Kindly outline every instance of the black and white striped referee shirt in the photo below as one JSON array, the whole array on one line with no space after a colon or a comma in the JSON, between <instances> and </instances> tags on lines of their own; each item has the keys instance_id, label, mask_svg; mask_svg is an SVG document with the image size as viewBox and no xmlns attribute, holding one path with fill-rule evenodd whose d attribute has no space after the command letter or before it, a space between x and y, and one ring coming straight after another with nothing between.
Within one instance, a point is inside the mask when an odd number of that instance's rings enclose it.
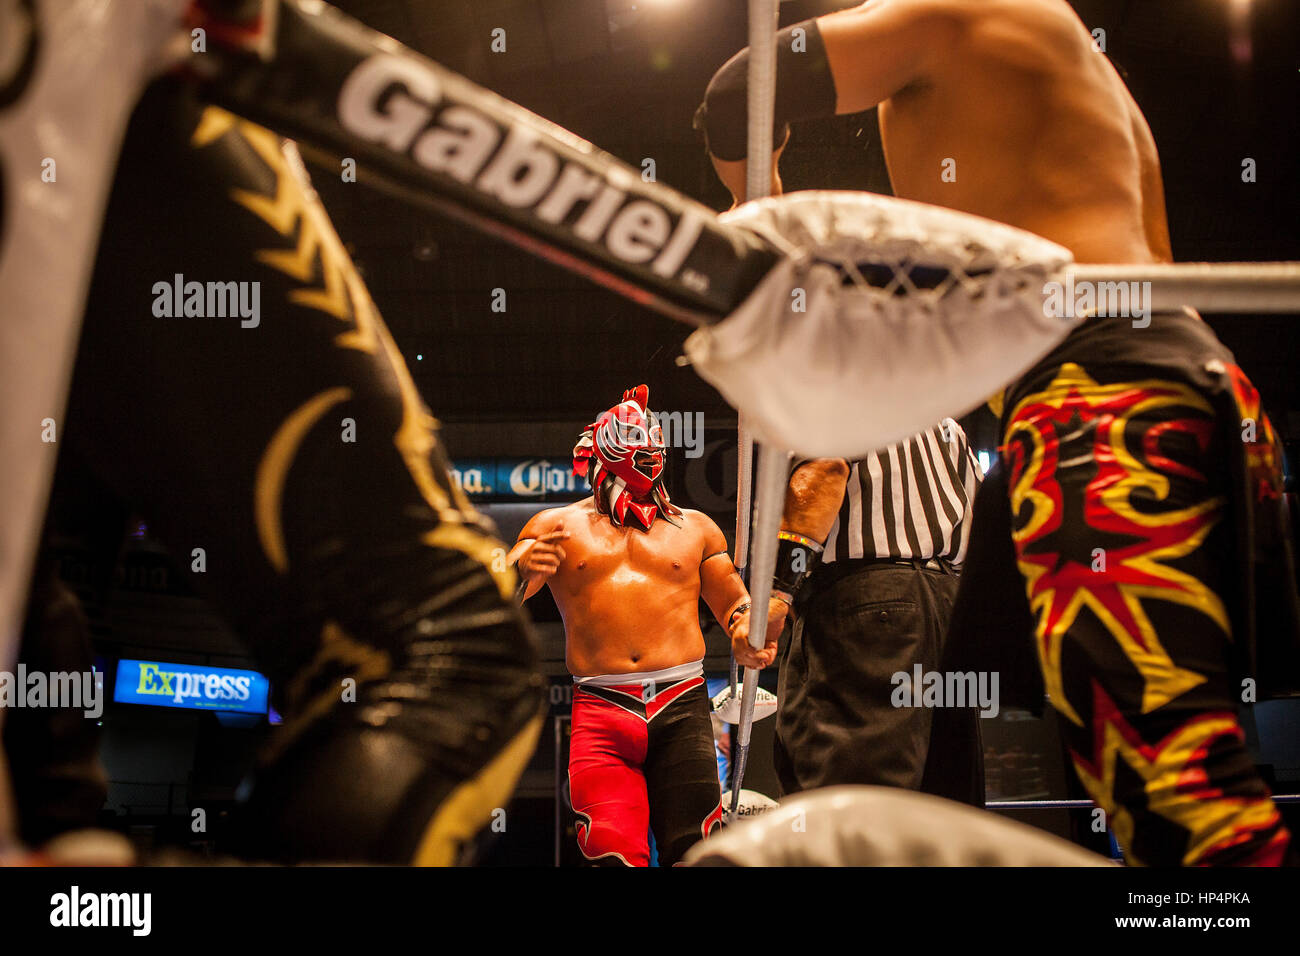
<instances>
[{"instance_id":1,"label":"black and white striped referee shirt","mask_svg":"<svg viewBox=\"0 0 1300 956\"><path fill-rule=\"evenodd\" d=\"M822 561L831 562L846 558L943 558L958 566L964 561L968 543L974 498L983 474L961 426L950 418L921 433L849 464L850 470L844 502L826 543Z\"/></svg>"}]
</instances>

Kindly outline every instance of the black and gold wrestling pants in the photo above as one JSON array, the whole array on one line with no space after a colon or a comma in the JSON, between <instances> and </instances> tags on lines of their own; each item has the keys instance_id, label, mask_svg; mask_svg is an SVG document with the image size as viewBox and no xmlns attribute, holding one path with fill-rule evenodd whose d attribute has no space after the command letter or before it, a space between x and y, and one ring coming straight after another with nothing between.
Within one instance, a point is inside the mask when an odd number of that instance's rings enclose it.
<instances>
[{"instance_id":1,"label":"black and gold wrestling pants","mask_svg":"<svg viewBox=\"0 0 1300 956\"><path fill-rule=\"evenodd\" d=\"M1009 469L1012 527L1017 561L1034 618L1037 652L1050 702L1060 715L1074 768L1132 862L1154 865L1277 865L1286 853L1290 836L1247 750L1238 715L1244 689L1233 651L1237 580L1232 495L1276 493L1280 486L1278 445L1253 387L1203 322L1188 312L1154 316L1150 327L1139 330L1127 319L1092 319L1008 392L1002 421L1003 459ZM1251 479L1237 482L1230 463L1244 453Z\"/></svg>"},{"instance_id":2,"label":"black and gold wrestling pants","mask_svg":"<svg viewBox=\"0 0 1300 956\"><path fill-rule=\"evenodd\" d=\"M150 90L131 121L106 221L75 372L59 468L88 475L148 521L151 530L183 561L193 585L221 608L270 680L282 716L243 812L241 853L268 859L447 863L507 799L534 746L541 722L542 688L532 632L512 599L515 582L503 548L451 479L435 424L354 266L299 167L296 152L267 131L217 109L198 107L179 87L163 81Z\"/></svg>"}]
</instances>

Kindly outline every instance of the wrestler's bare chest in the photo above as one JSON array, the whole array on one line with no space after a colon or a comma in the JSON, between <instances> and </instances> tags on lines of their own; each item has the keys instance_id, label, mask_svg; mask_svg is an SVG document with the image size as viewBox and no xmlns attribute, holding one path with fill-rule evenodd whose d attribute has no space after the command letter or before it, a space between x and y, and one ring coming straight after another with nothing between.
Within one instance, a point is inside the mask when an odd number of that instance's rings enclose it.
<instances>
[{"instance_id":1,"label":"wrestler's bare chest","mask_svg":"<svg viewBox=\"0 0 1300 956\"><path fill-rule=\"evenodd\" d=\"M566 557L551 585L571 594L600 586L672 585L699 584L699 566L702 558L703 536L685 517L679 527L661 519L656 520L649 531L615 526L604 516L594 513L583 516L583 520L564 525L571 536L565 541Z\"/></svg>"}]
</instances>

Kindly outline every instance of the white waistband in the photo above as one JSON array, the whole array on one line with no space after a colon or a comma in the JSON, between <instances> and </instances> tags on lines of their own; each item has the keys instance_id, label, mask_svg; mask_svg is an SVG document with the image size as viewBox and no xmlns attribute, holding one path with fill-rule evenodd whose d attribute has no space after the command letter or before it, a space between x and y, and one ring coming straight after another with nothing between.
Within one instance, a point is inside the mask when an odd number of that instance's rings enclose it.
<instances>
[{"instance_id":1,"label":"white waistband","mask_svg":"<svg viewBox=\"0 0 1300 956\"><path fill-rule=\"evenodd\" d=\"M632 672L621 674L574 677L574 683L578 685L609 686L627 684L668 683L703 676L702 659L672 667L653 671Z\"/></svg>"}]
</instances>

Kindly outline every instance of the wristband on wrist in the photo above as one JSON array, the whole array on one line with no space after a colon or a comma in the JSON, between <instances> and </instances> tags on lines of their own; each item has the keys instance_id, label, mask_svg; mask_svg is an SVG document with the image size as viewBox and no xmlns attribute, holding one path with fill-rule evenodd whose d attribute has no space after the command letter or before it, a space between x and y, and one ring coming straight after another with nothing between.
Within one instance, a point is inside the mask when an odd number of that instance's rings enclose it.
<instances>
[{"instance_id":1,"label":"wristband on wrist","mask_svg":"<svg viewBox=\"0 0 1300 956\"><path fill-rule=\"evenodd\" d=\"M803 535L788 531L779 531L778 536L778 546L776 566L772 584L773 592L779 596L788 595L791 603L804 582L812 572L824 549L823 545Z\"/></svg>"},{"instance_id":2,"label":"wristband on wrist","mask_svg":"<svg viewBox=\"0 0 1300 956\"><path fill-rule=\"evenodd\" d=\"M728 634L732 630L738 617L752 608L751 602L744 602L736 607L731 613L729 617L727 626Z\"/></svg>"}]
</instances>

